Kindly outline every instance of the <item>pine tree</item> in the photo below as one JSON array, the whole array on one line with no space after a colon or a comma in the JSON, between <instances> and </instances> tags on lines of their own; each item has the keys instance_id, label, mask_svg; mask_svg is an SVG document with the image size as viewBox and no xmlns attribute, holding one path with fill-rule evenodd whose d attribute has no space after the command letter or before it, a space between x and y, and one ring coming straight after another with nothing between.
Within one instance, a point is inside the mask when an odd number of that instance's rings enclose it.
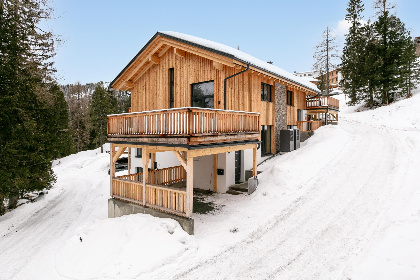
<instances>
[{"instance_id":1,"label":"pine tree","mask_svg":"<svg viewBox=\"0 0 420 280\"><path fill-rule=\"evenodd\" d=\"M349 104L352 105L356 104L360 100L357 96L363 86L364 73L363 72L363 52L364 42L362 36L362 26L361 22L362 18L361 14L364 10L364 6L360 0L350 0L348 5L347 12L345 19L351 24L348 34L346 36L346 40L341 59L341 71L342 75L341 86L343 87L343 91L349 98Z\"/></svg>"},{"instance_id":2,"label":"pine tree","mask_svg":"<svg viewBox=\"0 0 420 280\"><path fill-rule=\"evenodd\" d=\"M334 70L337 67L335 63L333 63L333 58L337 56L337 46L335 42L335 37L331 33L328 27L327 27L323 34L321 42L316 46L316 50L314 56L315 62L313 66L314 70L319 71L321 79L325 74L325 92L327 96L329 93L329 79L330 71Z\"/></svg>"},{"instance_id":3,"label":"pine tree","mask_svg":"<svg viewBox=\"0 0 420 280\"><path fill-rule=\"evenodd\" d=\"M54 40L53 35L38 28L40 22L49 18L51 11L46 5L46 1L24 0L2 0L0 4L0 108L0 169L0 177L2 181L0 185L0 204L3 204L3 198L9 198L9 207L14 207L18 196L26 192L40 190L51 187L55 179L51 167L51 156L49 144L49 134L43 131L45 118L49 118L43 109L45 102L42 95L54 71L51 60L54 55ZM5 210L0 207L0 212Z\"/></svg>"},{"instance_id":4,"label":"pine tree","mask_svg":"<svg viewBox=\"0 0 420 280\"><path fill-rule=\"evenodd\" d=\"M75 147L77 153L87 149L89 142L89 111L90 95L86 91L85 87L78 83L72 87L70 87L70 91L67 100L68 105L69 109L70 129Z\"/></svg>"},{"instance_id":5,"label":"pine tree","mask_svg":"<svg viewBox=\"0 0 420 280\"><path fill-rule=\"evenodd\" d=\"M102 83L99 83L93 93L91 102L89 110L89 119L91 130L91 147L95 148L99 146L101 147L101 153L103 153L103 145L106 141L107 129L107 115L113 113L118 113L118 108L117 99L113 95L111 91L107 91L104 87Z\"/></svg>"}]
</instances>

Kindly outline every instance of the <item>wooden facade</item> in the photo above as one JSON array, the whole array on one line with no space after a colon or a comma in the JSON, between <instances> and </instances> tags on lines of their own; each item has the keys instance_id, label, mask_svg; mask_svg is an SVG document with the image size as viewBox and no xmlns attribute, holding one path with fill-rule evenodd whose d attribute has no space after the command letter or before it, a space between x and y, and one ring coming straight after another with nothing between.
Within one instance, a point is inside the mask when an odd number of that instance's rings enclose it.
<instances>
[{"instance_id":1,"label":"wooden facade","mask_svg":"<svg viewBox=\"0 0 420 280\"><path fill-rule=\"evenodd\" d=\"M261 140L261 126L267 126L270 132L271 153L276 153L275 132L276 100L275 89L279 84L287 91L293 92L292 104L286 106L286 125L298 126L297 111L307 109L307 96L315 96L319 93L311 86L307 86L248 62L238 59L232 55L161 33L157 33L123 70L110 85L116 90L131 90L131 113L108 116L108 140L111 144L111 196L117 198L182 216L191 217L192 209L193 158L206 155L214 155L214 175L217 170L217 154L248 149L253 149L253 176L256 176L257 143ZM141 148L143 152L142 172L124 177L115 177L114 163L125 150L132 148ZM149 171L149 154L167 151L173 152L181 165L170 170L178 170L178 174L167 171L165 179L155 181L151 179L155 171ZM192 87L194 83L214 82L214 92L213 108L192 108ZM266 101L262 100L262 85L271 85L271 94ZM167 182L179 182L186 181L186 188L174 190ZM217 190L217 175L215 175L214 190ZM312 128L317 127L317 123L305 125ZM182 165L186 172L179 172Z\"/></svg>"}]
</instances>

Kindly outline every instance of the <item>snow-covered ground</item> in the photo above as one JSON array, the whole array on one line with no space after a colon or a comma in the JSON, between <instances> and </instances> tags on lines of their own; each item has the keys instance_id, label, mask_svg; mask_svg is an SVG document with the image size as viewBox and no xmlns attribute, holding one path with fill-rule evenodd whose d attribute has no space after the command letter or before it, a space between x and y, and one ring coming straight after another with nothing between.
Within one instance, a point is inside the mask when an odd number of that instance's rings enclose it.
<instances>
[{"instance_id":1,"label":"snow-covered ground","mask_svg":"<svg viewBox=\"0 0 420 280\"><path fill-rule=\"evenodd\" d=\"M36 202L23 205L0 217L0 279L324 279L420 279L420 130L419 123L420 93L411 98L371 111L356 112L357 107L344 107L344 97L340 95L342 109L339 125L323 127L298 150L270 160L261 165L260 184L256 192L250 196L219 194L208 198L221 207L215 213L203 215L194 214L195 224L195 236L188 236L174 220L157 218L140 214L111 219L107 219L107 200L109 196L109 178L108 174L109 154L100 154L98 150L83 152L65 158L53 164L58 181L50 191Z\"/></svg>"}]
</instances>

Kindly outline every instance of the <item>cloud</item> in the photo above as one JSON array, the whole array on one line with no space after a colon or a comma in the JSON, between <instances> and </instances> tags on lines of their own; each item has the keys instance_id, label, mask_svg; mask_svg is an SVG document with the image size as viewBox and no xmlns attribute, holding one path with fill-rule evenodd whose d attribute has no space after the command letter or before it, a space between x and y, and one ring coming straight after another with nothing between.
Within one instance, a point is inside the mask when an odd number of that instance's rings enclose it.
<instances>
[{"instance_id":1,"label":"cloud","mask_svg":"<svg viewBox=\"0 0 420 280\"><path fill-rule=\"evenodd\" d=\"M342 19L337 22L335 27L332 28L332 32L334 36L339 37L345 36L348 32L349 29L351 25L352 24L345 19ZM367 22L363 20L361 20L362 25L366 24Z\"/></svg>"}]
</instances>

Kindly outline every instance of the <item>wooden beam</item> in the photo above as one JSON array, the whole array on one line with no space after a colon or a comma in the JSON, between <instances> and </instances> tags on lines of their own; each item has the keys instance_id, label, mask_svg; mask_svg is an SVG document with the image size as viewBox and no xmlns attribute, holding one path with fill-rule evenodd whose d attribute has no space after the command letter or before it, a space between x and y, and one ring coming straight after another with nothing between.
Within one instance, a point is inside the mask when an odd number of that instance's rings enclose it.
<instances>
[{"instance_id":1,"label":"wooden beam","mask_svg":"<svg viewBox=\"0 0 420 280\"><path fill-rule=\"evenodd\" d=\"M113 161L113 158L115 154L115 144L112 144L111 142L110 149L111 149L110 152L110 196L113 197L113 189L112 185L113 183L113 179L115 176L115 165Z\"/></svg>"},{"instance_id":2,"label":"wooden beam","mask_svg":"<svg viewBox=\"0 0 420 280\"><path fill-rule=\"evenodd\" d=\"M186 55L186 51L182 50L181 50L178 48L174 48L174 51L175 55L179 56L180 57L185 57Z\"/></svg>"},{"instance_id":3,"label":"wooden beam","mask_svg":"<svg viewBox=\"0 0 420 280\"><path fill-rule=\"evenodd\" d=\"M131 148L128 148L128 175L132 174L131 173Z\"/></svg>"},{"instance_id":4,"label":"wooden beam","mask_svg":"<svg viewBox=\"0 0 420 280\"><path fill-rule=\"evenodd\" d=\"M151 153L151 161L152 165L151 163L151 169L154 170L154 162L156 162L156 153L152 152L154 153Z\"/></svg>"},{"instance_id":5,"label":"wooden beam","mask_svg":"<svg viewBox=\"0 0 420 280\"><path fill-rule=\"evenodd\" d=\"M187 169L187 163L186 161L180 153L180 152L177 151L173 151L173 152L181 164L184 168L186 171Z\"/></svg>"},{"instance_id":6,"label":"wooden beam","mask_svg":"<svg viewBox=\"0 0 420 280\"><path fill-rule=\"evenodd\" d=\"M142 157L143 175L143 205L146 205L146 184L148 180L148 163L149 159L148 155L147 146L143 146L142 149Z\"/></svg>"},{"instance_id":7,"label":"wooden beam","mask_svg":"<svg viewBox=\"0 0 420 280\"><path fill-rule=\"evenodd\" d=\"M155 64L159 64L160 63L160 59L159 57L155 55L151 55L148 60L153 63Z\"/></svg>"},{"instance_id":8,"label":"wooden beam","mask_svg":"<svg viewBox=\"0 0 420 280\"><path fill-rule=\"evenodd\" d=\"M125 146L121 146L112 158L112 161L115 165L116 159L117 161L119 157L120 157L127 147Z\"/></svg>"},{"instance_id":9,"label":"wooden beam","mask_svg":"<svg viewBox=\"0 0 420 280\"><path fill-rule=\"evenodd\" d=\"M221 71L223 71L223 64L219 63L220 62L213 61L213 67L218 70Z\"/></svg>"},{"instance_id":10,"label":"wooden beam","mask_svg":"<svg viewBox=\"0 0 420 280\"><path fill-rule=\"evenodd\" d=\"M159 53L158 56L161 57L172 47L170 45L166 45Z\"/></svg>"},{"instance_id":11,"label":"wooden beam","mask_svg":"<svg viewBox=\"0 0 420 280\"><path fill-rule=\"evenodd\" d=\"M188 154L189 157L195 157L209 155L235 151L242 150L250 149L256 147L256 144L244 144L242 145L237 145L220 147L208 148L192 150L189 151Z\"/></svg>"},{"instance_id":12,"label":"wooden beam","mask_svg":"<svg viewBox=\"0 0 420 280\"><path fill-rule=\"evenodd\" d=\"M146 71L147 71L154 65L155 65L154 63L150 62L149 62L145 68L133 79L135 83Z\"/></svg>"},{"instance_id":13,"label":"wooden beam","mask_svg":"<svg viewBox=\"0 0 420 280\"><path fill-rule=\"evenodd\" d=\"M129 81L124 81L123 86L124 86L129 89L135 88L134 87L134 83Z\"/></svg>"},{"instance_id":14,"label":"wooden beam","mask_svg":"<svg viewBox=\"0 0 420 280\"><path fill-rule=\"evenodd\" d=\"M253 149L253 172L252 170L253 177L257 176L257 149L255 146Z\"/></svg>"},{"instance_id":15,"label":"wooden beam","mask_svg":"<svg viewBox=\"0 0 420 280\"><path fill-rule=\"evenodd\" d=\"M218 184L217 179L218 174L217 176L218 162L218 154L214 154L213 159L213 169L214 167L213 174L213 181L214 179L213 186L213 191L216 192L217 192L217 186L218 188L217 182Z\"/></svg>"},{"instance_id":16,"label":"wooden beam","mask_svg":"<svg viewBox=\"0 0 420 280\"><path fill-rule=\"evenodd\" d=\"M187 167L186 171L187 175L186 196L187 202L187 207L186 216L188 217L192 217L193 211L193 164L194 162L188 151L187 156Z\"/></svg>"}]
</instances>

